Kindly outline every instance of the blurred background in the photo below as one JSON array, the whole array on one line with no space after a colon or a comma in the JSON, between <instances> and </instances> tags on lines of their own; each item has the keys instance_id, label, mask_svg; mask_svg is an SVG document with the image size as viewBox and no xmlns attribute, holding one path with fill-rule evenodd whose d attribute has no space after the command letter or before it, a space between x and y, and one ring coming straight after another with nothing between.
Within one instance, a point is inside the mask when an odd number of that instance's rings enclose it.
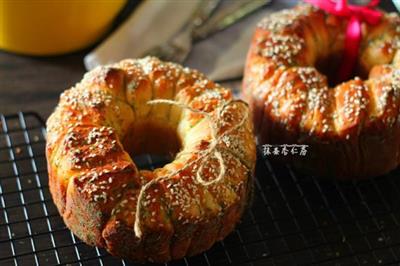
<instances>
[{"instance_id":1,"label":"blurred background","mask_svg":"<svg viewBox=\"0 0 400 266\"><path fill-rule=\"evenodd\" d=\"M107 36L131 14L140 1L136 0L101 0L97 1L87 0L68 1L60 0L51 1L47 0L0 0L0 94L0 113L7 114L23 110L34 110L47 117L55 105L59 95L62 91L80 80L85 70L83 63L83 57Z\"/></svg>"},{"instance_id":2,"label":"blurred background","mask_svg":"<svg viewBox=\"0 0 400 266\"><path fill-rule=\"evenodd\" d=\"M111 62L130 57L138 57L153 53L156 46L174 38L186 48L184 59L174 60L205 72L218 81L237 89L239 84L241 68L253 28L257 21L270 12L296 4L297 0L225 0L221 1L211 0L200 1L196 0L144 0L74 0L70 1L62 0L0 0L0 113L7 114L19 111L34 110L45 118L50 114L56 103L61 92L81 80L83 74L89 69L97 65ZM387 0L382 2L380 6L389 11L395 11L393 3ZM182 43L190 32L193 45ZM192 29L206 23L196 31Z\"/></svg>"}]
</instances>

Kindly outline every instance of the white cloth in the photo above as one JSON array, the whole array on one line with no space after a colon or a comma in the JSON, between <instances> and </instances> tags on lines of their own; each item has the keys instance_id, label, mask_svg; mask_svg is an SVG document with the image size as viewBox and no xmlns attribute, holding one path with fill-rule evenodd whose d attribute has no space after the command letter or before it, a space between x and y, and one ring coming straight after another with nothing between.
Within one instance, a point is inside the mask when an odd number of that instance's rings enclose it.
<instances>
[{"instance_id":1,"label":"white cloth","mask_svg":"<svg viewBox=\"0 0 400 266\"><path fill-rule=\"evenodd\" d=\"M125 22L121 26L93 51L84 58L85 65L88 70L102 64L106 64L118 61L125 58L132 58L141 57L149 49L166 41L185 24L196 7L201 0L184 1L176 0L163 1L159 0L146 0L141 4ZM200 70L214 80L223 80L241 77L247 52L253 31L257 22L269 13L292 6L297 3L297 0L273 0L271 4L249 16L231 27L195 44L188 58L184 65Z\"/></svg>"},{"instance_id":2,"label":"white cloth","mask_svg":"<svg viewBox=\"0 0 400 266\"><path fill-rule=\"evenodd\" d=\"M89 70L99 65L107 64L119 61L126 58L135 58L140 57L149 49L163 43L167 40L185 24L201 0L182 1L178 0L161 1L155 0L148 0L142 2L126 21L104 41L84 58L85 67Z\"/></svg>"}]
</instances>

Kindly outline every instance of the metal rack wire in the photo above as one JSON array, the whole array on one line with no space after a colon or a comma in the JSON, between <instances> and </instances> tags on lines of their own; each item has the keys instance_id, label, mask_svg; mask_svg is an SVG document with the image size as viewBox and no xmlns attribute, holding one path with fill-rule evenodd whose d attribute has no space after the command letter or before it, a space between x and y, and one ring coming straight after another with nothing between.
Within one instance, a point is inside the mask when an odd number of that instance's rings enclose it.
<instances>
[{"instance_id":1,"label":"metal rack wire","mask_svg":"<svg viewBox=\"0 0 400 266\"><path fill-rule=\"evenodd\" d=\"M257 164L253 204L245 214L238 228L224 240L215 244L213 248L201 255L170 263L166 265L325 265L400 265L400 170L396 170L387 175L373 179L357 182L337 182L330 180L323 180L295 173L290 167L277 165L260 159ZM15 115L0 116L0 199L1 203L0 220L0 265L46 265L67 264L90 265L134 265L131 263L114 258L103 250L87 246L74 236L65 226L52 202L47 183L46 161L44 153L45 139L44 123L36 113L19 113ZM146 156L136 159L141 167L156 167L165 163L161 157Z\"/></svg>"}]
</instances>

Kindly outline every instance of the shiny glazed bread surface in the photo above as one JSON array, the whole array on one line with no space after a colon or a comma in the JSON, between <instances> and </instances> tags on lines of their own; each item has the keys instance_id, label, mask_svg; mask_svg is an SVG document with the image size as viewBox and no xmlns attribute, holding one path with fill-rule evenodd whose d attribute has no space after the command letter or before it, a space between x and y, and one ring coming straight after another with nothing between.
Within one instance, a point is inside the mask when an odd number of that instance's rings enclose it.
<instances>
[{"instance_id":1,"label":"shiny glazed bread surface","mask_svg":"<svg viewBox=\"0 0 400 266\"><path fill-rule=\"evenodd\" d=\"M247 105L240 101L233 101L231 92L212 82L196 71L171 63L162 62L154 57L134 60L125 60L113 65L100 67L86 74L82 81L63 93L56 109L47 122L47 155L50 190L54 201L67 226L81 239L88 244L106 248L111 254L137 261L148 261L163 262L202 252L230 233L240 218L246 204L251 187L251 178L255 163L255 145L251 119L244 119L249 111ZM199 160L213 143L210 121L203 115L178 106L166 104L147 104L151 99L169 99L209 115L217 129L217 136L221 136L215 147L222 156L225 171L221 180L210 184L201 184L196 174L205 182L214 180L222 169L217 157L212 155L203 160ZM152 171L138 169L129 154L150 153L160 153L177 152L174 160L163 167ZM232 102L221 109L221 104ZM243 120L243 126L234 127Z\"/></svg>"},{"instance_id":2,"label":"shiny glazed bread surface","mask_svg":"<svg viewBox=\"0 0 400 266\"><path fill-rule=\"evenodd\" d=\"M289 159L296 167L308 173L345 179L350 178L366 178L386 173L400 165L400 124L399 113L400 87L399 52L400 20L398 15L384 13L379 25L362 24L362 39L355 73L356 77L333 87L328 85L328 78L322 72L334 75L341 61L347 21L306 4L301 4L292 9L284 10L267 17L258 24L248 53L243 84L243 94L252 109L256 135L260 144L309 144L306 156L294 156Z\"/></svg>"}]
</instances>

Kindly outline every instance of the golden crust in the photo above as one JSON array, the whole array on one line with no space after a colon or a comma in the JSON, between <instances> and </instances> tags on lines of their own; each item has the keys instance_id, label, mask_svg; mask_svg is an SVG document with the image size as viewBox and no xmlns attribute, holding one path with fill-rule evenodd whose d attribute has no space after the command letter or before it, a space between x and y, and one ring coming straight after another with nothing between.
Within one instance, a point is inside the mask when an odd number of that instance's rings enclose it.
<instances>
[{"instance_id":1,"label":"golden crust","mask_svg":"<svg viewBox=\"0 0 400 266\"><path fill-rule=\"evenodd\" d=\"M256 29L248 54L243 83L243 96L249 101L255 124L255 131L260 144L288 144L297 143L309 145L309 153L304 157L297 157L292 161L296 167L321 176L332 176L343 179L369 177L385 173L397 167L400 161L399 150L399 137L400 121L399 117L400 83L399 58L400 18L395 14L384 14L380 23L374 26L362 24L362 40L356 72L361 75L369 75L369 79L364 81L358 78L342 83L334 88L329 88L327 77L319 72L315 66L320 62L342 54L346 21L306 4L271 15L261 21ZM329 62L327 66L335 64L334 60Z\"/></svg>"},{"instance_id":2,"label":"golden crust","mask_svg":"<svg viewBox=\"0 0 400 266\"><path fill-rule=\"evenodd\" d=\"M106 248L111 254L133 260L163 262L202 252L231 232L243 212L251 186L251 178L255 163L255 144L252 133L252 122L244 116L249 113L247 105L239 101L233 101L231 92L208 80L201 73L170 63L164 63L154 57L135 60L125 60L113 65L98 68L86 74L80 83L63 93L58 106L47 122L47 151L50 190L55 203L69 228L86 243ZM167 152L179 146L173 136L176 131L182 146L173 162L153 171L137 169L129 154L137 152ZM172 105L161 104L149 105L148 101L159 98L172 100L208 114L213 122L213 126L203 115ZM224 172L222 180L214 182L222 169L217 154L204 155L211 147L222 155ZM164 145L158 150L155 144L161 138L172 145ZM212 135L215 126L220 137L216 143ZM243 121L243 125L236 128Z\"/></svg>"}]
</instances>

